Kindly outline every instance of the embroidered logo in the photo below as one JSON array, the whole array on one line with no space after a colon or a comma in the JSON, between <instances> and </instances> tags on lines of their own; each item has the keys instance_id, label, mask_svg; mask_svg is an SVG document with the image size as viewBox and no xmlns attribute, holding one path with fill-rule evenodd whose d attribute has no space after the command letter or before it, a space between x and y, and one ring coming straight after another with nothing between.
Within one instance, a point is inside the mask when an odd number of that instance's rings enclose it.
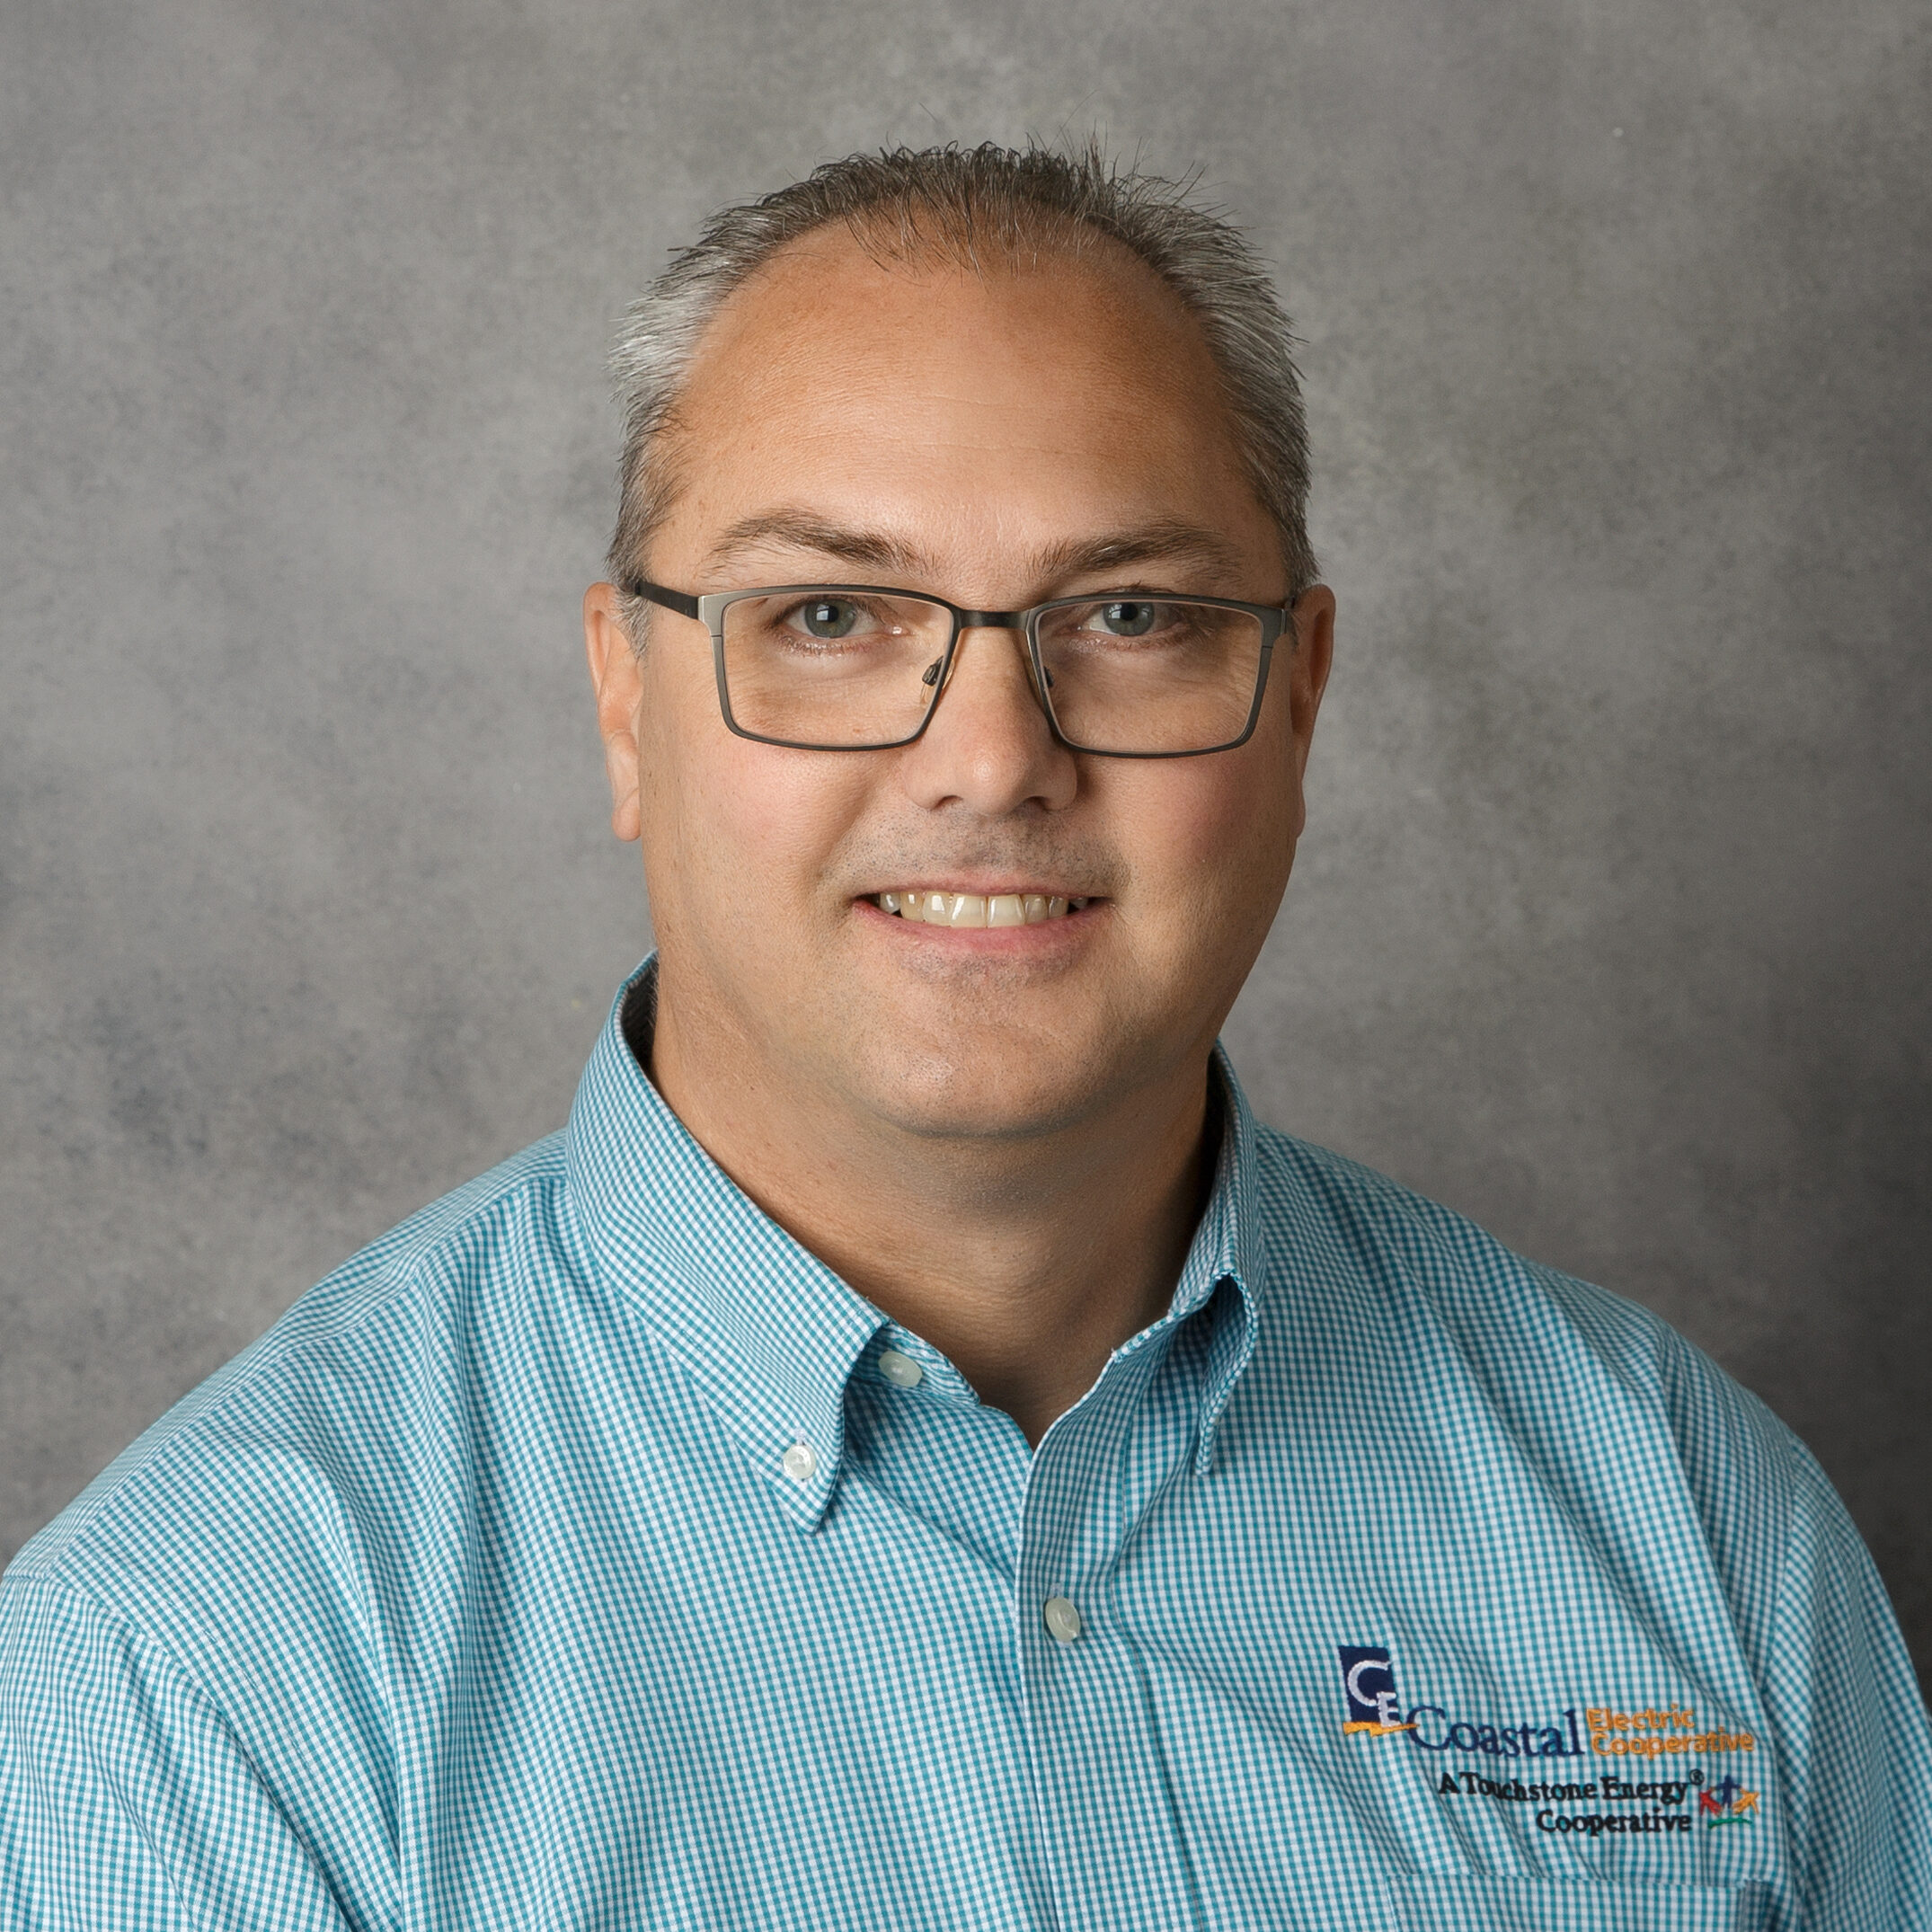
<instances>
[{"instance_id":1,"label":"embroidered logo","mask_svg":"<svg viewBox=\"0 0 1932 1932\"><path fill-rule=\"evenodd\" d=\"M1347 1718L1342 1728L1344 1734L1360 1733L1377 1737L1399 1734L1414 1729L1414 1723L1403 1721L1389 1650L1386 1647L1341 1646L1339 1655L1346 1700Z\"/></svg>"},{"instance_id":2,"label":"embroidered logo","mask_svg":"<svg viewBox=\"0 0 1932 1932\"><path fill-rule=\"evenodd\" d=\"M1706 1827L1756 1821L1759 1796L1756 1791L1744 1788L1734 1776L1728 1772L1709 1789L1697 1793L1698 1812Z\"/></svg>"}]
</instances>

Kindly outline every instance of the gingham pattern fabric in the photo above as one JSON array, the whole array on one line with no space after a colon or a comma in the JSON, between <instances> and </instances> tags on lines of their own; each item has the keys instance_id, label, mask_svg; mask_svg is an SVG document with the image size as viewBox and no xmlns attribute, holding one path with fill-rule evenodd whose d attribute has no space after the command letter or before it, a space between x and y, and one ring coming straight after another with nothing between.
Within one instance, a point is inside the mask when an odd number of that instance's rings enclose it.
<instances>
[{"instance_id":1,"label":"gingham pattern fabric","mask_svg":"<svg viewBox=\"0 0 1932 1932\"><path fill-rule=\"evenodd\" d=\"M1932 1751L1901 1640L1865 1553L1815 1464L1761 1405L1639 1308L1511 1255L1463 1220L1342 1159L1256 1126L1227 1069L1219 1175L1168 1316L1128 1343L1034 1453L935 1350L887 1321L756 1210L690 1139L643 1077L614 1010L566 1130L407 1222L304 1298L261 1342L182 1403L21 1553L0 1588L0 1926L16 1928L1455 1928L1463 1932L1715 1932L1759 1927L1895 1932L1928 1923ZM1080 1629L1061 1642L1043 1609L1063 1597Z\"/></svg>"}]
</instances>

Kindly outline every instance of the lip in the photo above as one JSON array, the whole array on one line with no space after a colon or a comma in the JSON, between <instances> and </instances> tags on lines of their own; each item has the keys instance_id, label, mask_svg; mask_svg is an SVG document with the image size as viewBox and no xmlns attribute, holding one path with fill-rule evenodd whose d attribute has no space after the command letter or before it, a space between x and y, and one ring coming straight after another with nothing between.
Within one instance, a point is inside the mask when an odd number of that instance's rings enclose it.
<instances>
[{"instance_id":1,"label":"lip","mask_svg":"<svg viewBox=\"0 0 1932 1932\"><path fill-rule=\"evenodd\" d=\"M882 892L906 891L989 898L996 896L1035 896L1097 902L1097 895L1068 885L1065 882L1015 882L1011 875L1001 876L964 874L936 878L896 878L859 896L873 900Z\"/></svg>"}]
</instances>

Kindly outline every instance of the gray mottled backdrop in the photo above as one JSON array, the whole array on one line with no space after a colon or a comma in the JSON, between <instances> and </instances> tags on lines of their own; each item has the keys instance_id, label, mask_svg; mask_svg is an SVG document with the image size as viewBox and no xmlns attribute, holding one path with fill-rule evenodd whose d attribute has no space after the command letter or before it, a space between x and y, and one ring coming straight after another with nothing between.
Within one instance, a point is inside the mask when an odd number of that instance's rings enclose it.
<instances>
[{"instance_id":1,"label":"gray mottled backdrop","mask_svg":"<svg viewBox=\"0 0 1932 1932\"><path fill-rule=\"evenodd\" d=\"M1681 1325L1808 1436L1850 1502L1920 1646L1932 1656L1932 1345L1928 1345L1928 462L1932 454L1932 21L1918 0L1058 0L1049 7L974 0L572 0L274 4L256 0L16 0L0 31L0 1555L55 1511L120 1446L343 1255L405 1212L559 1122L614 984L648 943L632 853L610 841L575 614L606 537L614 442L600 356L619 306L708 208L861 145L1100 130L1168 172L1195 168L1272 257L1303 336L1318 464L1316 536L1343 617L1301 873L1231 1036L1264 1113L1469 1210L1518 1245L1638 1297Z\"/></svg>"}]
</instances>

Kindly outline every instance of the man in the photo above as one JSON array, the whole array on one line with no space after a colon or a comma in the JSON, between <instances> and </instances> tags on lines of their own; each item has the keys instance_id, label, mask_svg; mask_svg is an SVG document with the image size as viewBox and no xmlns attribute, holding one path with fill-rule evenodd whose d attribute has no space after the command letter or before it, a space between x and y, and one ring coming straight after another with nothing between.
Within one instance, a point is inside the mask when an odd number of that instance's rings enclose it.
<instances>
[{"instance_id":1,"label":"man","mask_svg":"<svg viewBox=\"0 0 1932 1932\"><path fill-rule=\"evenodd\" d=\"M641 839L660 949L620 994L565 1131L417 1217L351 1263L162 1422L20 1555L0 1592L0 1874L10 1927L1113 1927L1905 1928L1932 1913L1932 1750L1897 1632L1864 1551L1816 1466L1762 1407L1641 1310L1529 1263L1372 1173L1256 1126L1214 1042L1287 884L1334 621L1305 539L1302 428L1284 320L1239 237L1170 191L1080 158L986 150L856 158L718 220L633 313L617 358L628 427L613 578L586 597L586 635L620 837Z\"/></svg>"}]
</instances>

